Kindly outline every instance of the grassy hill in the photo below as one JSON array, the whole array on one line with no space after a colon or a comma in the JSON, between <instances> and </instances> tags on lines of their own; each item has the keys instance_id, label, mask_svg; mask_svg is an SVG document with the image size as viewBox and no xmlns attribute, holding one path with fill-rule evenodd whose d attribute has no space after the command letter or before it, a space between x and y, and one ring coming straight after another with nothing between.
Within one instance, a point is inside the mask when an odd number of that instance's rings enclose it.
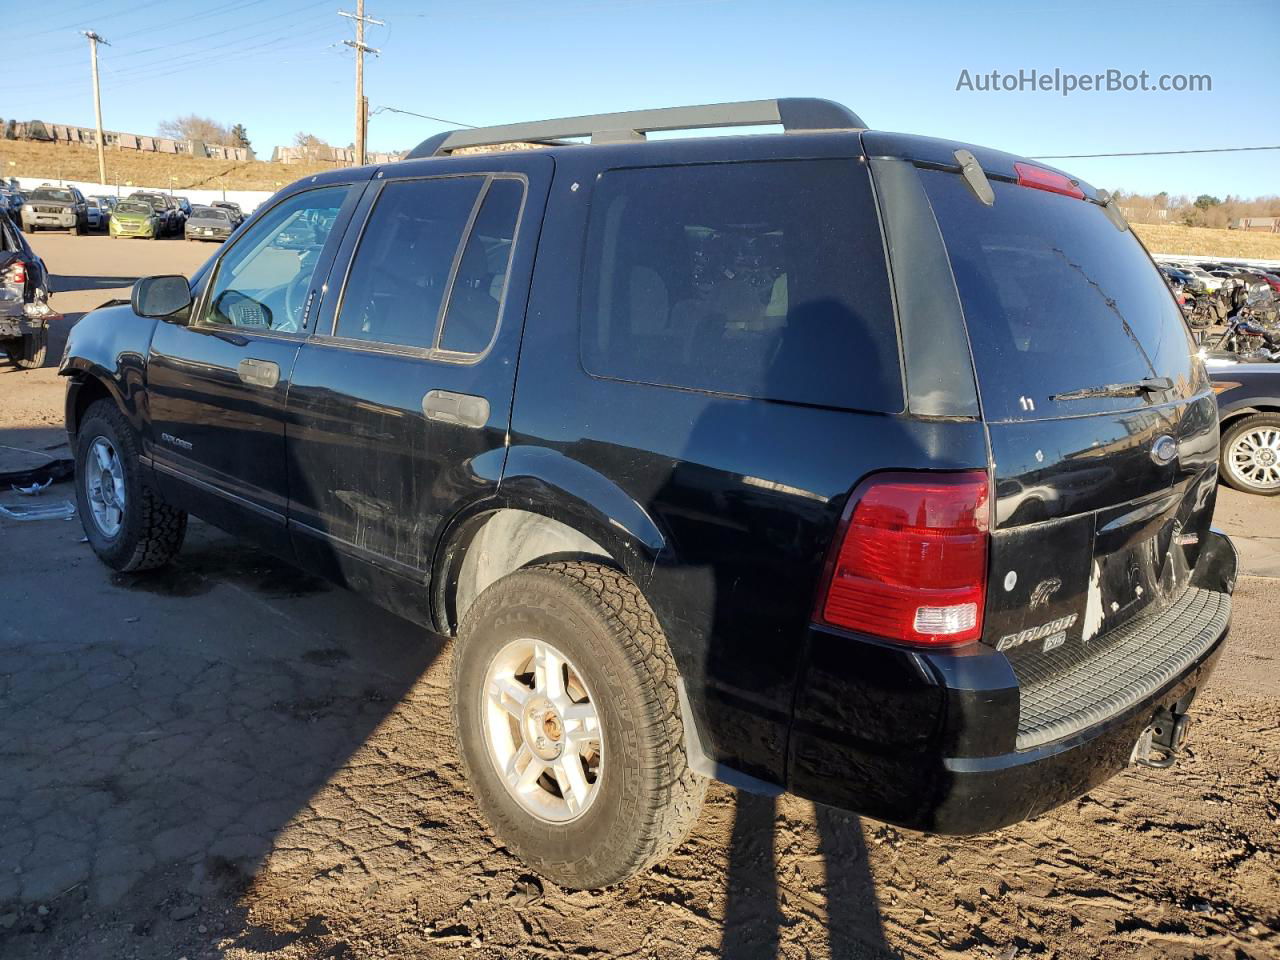
<instances>
[{"instance_id":1,"label":"grassy hill","mask_svg":"<svg viewBox=\"0 0 1280 960\"><path fill-rule=\"evenodd\" d=\"M332 168L333 164L300 164L286 165L260 161L245 163L177 155L146 153L108 148L106 152L107 182L168 188L172 180L175 189L204 189L275 190L279 185ZM11 176L96 182L98 178L97 154L94 149L80 145L59 145L41 142L0 140L0 176Z\"/></svg>"},{"instance_id":2,"label":"grassy hill","mask_svg":"<svg viewBox=\"0 0 1280 960\"><path fill-rule=\"evenodd\" d=\"M1152 253L1190 254L1214 257L1280 260L1280 234L1273 234L1162 224L1156 225L1139 223L1131 226Z\"/></svg>"}]
</instances>

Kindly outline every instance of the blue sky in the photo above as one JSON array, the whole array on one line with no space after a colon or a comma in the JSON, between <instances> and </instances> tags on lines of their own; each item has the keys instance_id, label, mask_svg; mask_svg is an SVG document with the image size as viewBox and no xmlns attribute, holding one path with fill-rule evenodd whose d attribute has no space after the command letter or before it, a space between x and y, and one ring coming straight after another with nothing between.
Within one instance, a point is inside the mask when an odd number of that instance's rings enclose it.
<instances>
[{"instance_id":1,"label":"blue sky","mask_svg":"<svg viewBox=\"0 0 1280 960\"><path fill-rule=\"evenodd\" d=\"M1034 3L999 4L705 0L475 0L459 3L367 0L367 12L388 24L370 28L366 40L383 53L366 61L366 91L372 107L393 106L475 125L655 106L799 95L825 96L848 104L873 127L965 140L1029 155L1066 154L1280 144L1280 59L1275 56L1276 0ZM338 145L351 142L354 110L351 24L336 11L355 8L352 0L228 0L215 7L206 0L67 0L44 3L5 47L0 115L92 125L87 43L76 31L92 27L113 43L101 51L104 125L128 132L151 133L160 120L188 111L243 125L262 156L303 129ZM1255 196L1280 193L1280 151L1054 162L1103 188ZM960 74L1056 69L1081 74L1107 71L1211 75L1212 92L997 92L956 91ZM370 120L370 149L406 149L444 125L383 111ZM3 8L31 8L5 0Z\"/></svg>"}]
</instances>

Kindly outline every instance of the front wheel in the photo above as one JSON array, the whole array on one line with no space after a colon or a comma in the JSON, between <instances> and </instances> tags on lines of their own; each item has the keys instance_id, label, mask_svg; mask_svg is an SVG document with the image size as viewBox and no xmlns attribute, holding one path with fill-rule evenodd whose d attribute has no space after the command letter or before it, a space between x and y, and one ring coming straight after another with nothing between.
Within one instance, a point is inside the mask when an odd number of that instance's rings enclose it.
<instances>
[{"instance_id":1,"label":"front wheel","mask_svg":"<svg viewBox=\"0 0 1280 960\"><path fill-rule=\"evenodd\" d=\"M97 556L112 569L128 572L148 570L165 565L179 550L185 535L188 514L165 503L158 494L146 485L141 474L136 435L113 401L104 399L91 404L78 430L76 453L76 491L78 511L87 539Z\"/></svg>"},{"instance_id":2,"label":"front wheel","mask_svg":"<svg viewBox=\"0 0 1280 960\"><path fill-rule=\"evenodd\" d=\"M1231 486L1244 492L1270 496L1280 494L1280 414L1261 413L1245 417L1231 425L1225 432L1221 440L1220 467L1223 478Z\"/></svg>"},{"instance_id":3,"label":"front wheel","mask_svg":"<svg viewBox=\"0 0 1280 960\"><path fill-rule=\"evenodd\" d=\"M541 873L567 888L597 888L620 882L664 858L683 841L699 814L707 783L687 763L675 665L662 630L636 584L617 570L592 562L548 563L519 570L487 588L468 611L460 630L453 663L454 718L462 756L475 797L492 828L510 848Z\"/></svg>"}]
</instances>

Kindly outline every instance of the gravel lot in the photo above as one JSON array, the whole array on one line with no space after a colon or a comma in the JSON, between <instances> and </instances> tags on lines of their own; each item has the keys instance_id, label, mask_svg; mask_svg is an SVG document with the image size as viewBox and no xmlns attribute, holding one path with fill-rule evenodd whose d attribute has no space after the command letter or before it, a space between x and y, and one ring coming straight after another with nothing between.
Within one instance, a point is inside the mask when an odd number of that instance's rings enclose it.
<instances>
[{"instance_id":1,"label":"gravel lot","mask_svg":"<svg viewBox=\"0 0 1280 960\"><path fill-rule=\"evenodd\" d=\"M1280 955L1280 671L1274 626L1280 598L1280 575L1280 503L1222 491L1217 520L1242 540L1248 573L1239 586L1232 640L1216 677L1197 703L1190 753L1172 770L1133 769L1076 802L1032 822L973 839L926 838L787 798L774 802L715 788L693 838L666 864L627 885L598 893L571 893L537 882L487 833L463 783L448 718L448 647L432 636L197 522L176 565L154 576L112 575L91 556L77 522L0 523L0 729L0 953L5 959L88 958L634 957L638 958L1093 957L1272 957ZM144 243L38 234L33 242L57 277L54 304L71 322L143 273L190 272L215 249L177 241ZM61 387L53 369L27 372L0 369L0 445L54 453L61 442ZM50 363L60 354L65 329L54 332ZM72 496L62 484L45 499ZM8 463L25 455L0 449Z\"/></svg>"}]
</instances>

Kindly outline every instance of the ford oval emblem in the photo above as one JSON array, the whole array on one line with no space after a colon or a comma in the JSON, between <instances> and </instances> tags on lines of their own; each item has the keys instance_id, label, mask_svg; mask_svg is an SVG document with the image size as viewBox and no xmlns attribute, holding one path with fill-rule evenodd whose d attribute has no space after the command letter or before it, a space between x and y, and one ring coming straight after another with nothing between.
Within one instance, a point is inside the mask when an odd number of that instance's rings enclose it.
<instances>
[{"instance_id":1,"label":"ford oval emblem","mask_svg":"<svg viewBox=\"0 0 1280 960\"><path fill-rule=\"evenodd\" d=\"M1151 451L1151 458L1156 464L1163 465L1170 464L1178 455L1178 445L1174 438L1168 435L1162 435L1154 441Z\"/></svg>"}]
</instances>

